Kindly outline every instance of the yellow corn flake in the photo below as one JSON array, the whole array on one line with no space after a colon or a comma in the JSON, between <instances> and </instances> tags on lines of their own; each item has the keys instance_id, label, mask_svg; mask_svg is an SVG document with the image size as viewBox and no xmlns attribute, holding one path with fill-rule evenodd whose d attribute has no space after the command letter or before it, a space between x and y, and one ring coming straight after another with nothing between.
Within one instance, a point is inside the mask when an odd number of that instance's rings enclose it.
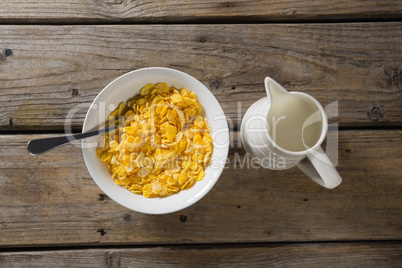
<instances>
[{"instance_id":1,"label":"yellow corn flake","mask_svg":"<svg viewBox=\"0 0 402 268\"><path fill-rule=\"evenodd\" d=\"M170 89L168 85L169 84L167 84L163 82L159 82L161 83L157 83L155 86L157 89L163 92L168 92Z\"/></svg>"},{"instance_id":2,"label":"yellow corn flake","mask_svg":"<svg viewBox=\"0 0 402 268\"><path fill-rule=\"evenodd\" d=\"M151 92L155 87L155 85L153 84L149 84L145 85L145 86L141 88L140 93L141 96L144 96L150 94Z\"/></svg>"},{"instance_id":3,"label":"yellow corn flake","mask_svg":"<svg viewBox=\"0 0 402 268\"><path fill-rule=\"evenodd\" d=\"M168 124L166 128L167 140L168 138L169 142L171 142L175 139L177 132L177 128L174 126L170 124Z\"/></svg>"},{"instance_id":4,"label":"yellow corn flake","mask_svg":"<svg viewBox=\"0 0 402 268\"><path fill-rule=\"evenodd\" d=\"M213 149L213 144L210 132L210 128L206 118L201 115L201 106L194 93L183 88L179 90L162 82L155 84L147 84L140 90L140 94L135 96L125 103L121 102L109 116L109 125L119 125L118 129L100 137L99 146L96 151L97 156L108 167L116 184L123 186L132 192L148 198L169 196L182 190L190 189L198 181L202 180L205 175L205 169L209 164Z\"/></svg>"},{"instance_id":5,"label":"yellow corn flake","mask_svg":"<svg viewBox=\"0 0 402 268\"><path fill-rule=\"evenodd\" d=\"M187 108L184 110L186 115L188 115L189 118L190 116L190 118L195 116L197 114L197 110L194 108Z\"/></svg>"}]
</instances>

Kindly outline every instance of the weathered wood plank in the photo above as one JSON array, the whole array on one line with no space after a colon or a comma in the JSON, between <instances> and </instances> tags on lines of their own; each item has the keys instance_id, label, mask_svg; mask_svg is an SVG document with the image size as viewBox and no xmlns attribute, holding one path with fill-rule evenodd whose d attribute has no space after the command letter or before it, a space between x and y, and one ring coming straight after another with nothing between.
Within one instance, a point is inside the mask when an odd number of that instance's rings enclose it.
<instances>
[{"instance_id":1,"label":"weathered wood plank","mask_svg":"<svg viewBox=\"0 0 402 268\"><path fill-rule=\"evenodd\" d=\"M231 267L235 266L256 267L399 267L402 260L402 245L398 243L372 243L324 243L290 244L247 245L211 246L190 246L145 248L95 249L67 250L20 252L10 252L0 253L0 263L5 267L129 267L148 267L152 266L175 267L192 267L196 266L209 267Z\"/></svg>"},{"instance_id":2,"label":"weathered wood plank","mask_svg":"<svg viewBox=\"0 0 402 268\"><path fill-rule=\"evenodd\" d=\"M219 21L233 19L237 21L245 20L249 21L304 20L329 19L374 19L399 18L402 14L402 6L399 0L361 0L349 1L339 0L299 1L295 0L287 1L273 0L253 1L247 0L221 1L193 1L189 0L159 1L142 0L138 1L118 0L105 0L99 1L93 0L84 2L71 0L52 1L46 0L34 1L2 0L0 4L0 23L38 23L49 22L53 23L120 22L196 22Z\"/></svg>"},{"instance_id":3,"label":"weathered wood plank","mask_svg":"<svg viewBox=\"0 0 402 268\"><path fill-rule=\"evenodd\" d=\"M72 119L72 127L77 128L81 127L88 106L103 87L118 76L135 69L152 66L172 67L193 75L210 88L222 105L233 127L237 128L240 120L246 109L255 101L264 96L263 79L267 76L271 76L290 90L298 90L313 94L324 106L338 101L339 115L330 120L345 126L355 126L402 125L402 23L358 23L351 24L231 25L119 25L97 26L0 26L1 37L0 43L0 129L22 128L33 129L63 129L68 112L77 107L81 107Z\"/></svg>"},{"instance_id":4,"label":"weathered wood plank","mask_svg":"<svg viewBox=\"0 0 402 268\"><path fill-rule=\"evenodd\" d=\"M202 200L187 209L171 214L156 216L138 214L122 207L106 197L91 179L83 162L80 148L67 146L36 157L27 154L25 145L28 140L47 135L0 135L0 238L0 246L117 244L126 243L142 244L221 243L250 242L366 240L402 240L402 144L402 131L390 131L342 131L339 135L339 171L344 181L337 189L327 190L313 183L298 170L276 171L264 170L256 165L246 161L242 149L236 147L237 142L233 140L228 164L217 184Z\"/></svg>"}]
</instances>

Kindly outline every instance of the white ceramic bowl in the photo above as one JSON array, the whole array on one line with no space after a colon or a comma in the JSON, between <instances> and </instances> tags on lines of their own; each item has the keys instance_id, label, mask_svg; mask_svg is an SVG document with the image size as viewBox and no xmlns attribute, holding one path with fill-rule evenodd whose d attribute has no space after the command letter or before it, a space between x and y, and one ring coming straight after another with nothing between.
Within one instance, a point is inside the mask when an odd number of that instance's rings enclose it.
<instances>
[{"instance_id":1,"label":"white ceramic bowl","mask_svg":"<svg viewBox=\"0 0 402 268\"><path fill-rule=\"evenodd\" d=\"M106 120L111 111L121 102L126 101L133 96L138 94L140 90L145 84L150 83L164 82L171 86L178 88L185 88L194 92L203 108L203 112L209 121L211 128L214 148L210 166L207 167L205 176L202 181L197 181L191 189L185 190L171 196L162 198L147 198L132 193L123 187L116 185L109 172L105 164L100 161L97 157L96 152L98 137L88 138L82 142L84 160L89 171L92 177L101 190L112 199L118 203L132 210L147 214L164 214L174 212L185 208L195 203L208 193L208 191L212 188L219 178L225 165L229 147L229 131L225 115L220 105L213 95L203 84L193 77L180 71L167 68L153 67L136 70L123 75L113 81L100 92L91 105L86 115L83 127L83 132L103 128Z\"/></svg>"}]
</instances>

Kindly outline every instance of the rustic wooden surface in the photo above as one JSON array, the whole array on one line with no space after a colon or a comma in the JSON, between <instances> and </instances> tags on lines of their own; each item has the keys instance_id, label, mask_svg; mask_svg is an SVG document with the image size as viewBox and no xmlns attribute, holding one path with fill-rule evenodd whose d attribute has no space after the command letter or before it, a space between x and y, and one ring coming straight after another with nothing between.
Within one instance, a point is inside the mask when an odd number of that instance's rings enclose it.
<instances>
[{"instance_id":1,"label":"rustic wooden surface","mask_svg":"<svg viewBox=\"0 0 402 268\"><path fill-rule=\"evenodd\" d=\"M236 0L228 1L224 0L204 1L181 0L165 1L159 1L141 0L137 1L121 0L92 0L88 1L62 0L55 1L43 0L34 1L4 0L0 2L0 22L7 23L36 23L40 22L57 23L66 23L137 22L153 23L158 22L188 22L225 21L229 19L238 19L252 21L271 20L275 21L292 20L316 20L321 19L325 20L338 19L389 19L400 18L402 14L402 3L398 0L357 0L353 1L337 0L310 0L302 1L292 0L288 1L272 0L253 1L249 0Z\"/></svg>"},{"instance_id":2,"label":"rustic wooden surface","mask_svg":"<svg viewBox=\"0 0 402 268\"><path fill-rule=\"evenodd\" d=\"M104 0L100 1L50 0L33 1L3 0L0 4L0 267L71 267L75 266L98 267L203 266L368 267L398 267L402 262L402 5L398 0L330 0L194 1ZM227 116L232 130L229 163L215 187L201 200L189 208L172 214L156 216L135 213L117 204L106 196L93 182L84 164L80 148L70 145L37 157L30 156L26 150L27 140L63 134L69 110L81 107L67 125L80 132L87 107L102 88L115 78L129 71L149 66L171 67L189 73L205 84L220 102ZM338 134L339 148L331 150L330 156L337 164L344 181L337 189L327 190L315 184L296 169L279 172L248 166L237 133L241 118L248 107L264 95L263 78L269 75L288 89L310 93L324 105L332 104L338 111L331 115L330 122L334 128L329 134L329 140Z\"/></svg>"},{"instance_id":3,"label":"rustic wooden surface","mask_svg":"<svg viewBox=\"0 0 402 268\"><path fill-rule=\"evenodd\" d=\"M148 267L152 266L177 267L265 267L385 267L399 267L402 256L402 245L394 243L383 243L353 243L345 244L336 243L332 244L324 243L298 244L267 244L247 245L243 247L233 246L208 245L180 247L176 246L111 249L64 250L28 252L12 252L0 253L0 262L6 267L13 267L18 265L22 267L131 267Z\"/></svg>"},{"instance_id":4,"label":"rustic wooden surface","mask_svg":"<svg viewBox=\"0 0 402 268\"><path fill-rule=\"evenodd\" d=\"M152 243L163 244L311 241L368 240L372 239L387 240L402 239L402 197L402 151L392 154L394 148L402 148L402 131L393 131L341 131L339 139L339 171L344 181L338 188L328 191L308 179L296 168L281 172L271 171L245 164L243 148L231 147L228 165L218 182L207 196L189 208L175 213L157 216L139 214L122 207L104 195L96 186L85 167L80 148L71 145L37 157L26 154L26 141L43 135L0 135L0 142L2 167L0 173L0 214L2 234L0 238L0 245L5 246L113 244L123 243L146 244ZM237 135L234 135L232 145L237 144ZM366 146L373 143L377 146Z\"/></svg>"},{"instance_id":5,"label":"rustic wooden surface","mask_svg":"<svg viewBox=\"0 0 402 268\"><path fill-rule=\"evenodd\" d=\"M151 66L173 67L193 75L209 87L220 102L234 129L238 128L242 115L253 102L265 96L263 81L268 74L290 90L298 90L312 94L324 105L338 101L339 116L331 118L329 122L337 122L342 126L378 126L402 124L402 74L402 23L345 23L341 24L241 25L122 25L88 26L0 26L0 49L4 50L0 61L0 129L63 129L68 112L75 107L81 107L72 119L72 128L81 128L89 104L102 89L115 78L131 70Z\"/></svg>"}]
</instances>

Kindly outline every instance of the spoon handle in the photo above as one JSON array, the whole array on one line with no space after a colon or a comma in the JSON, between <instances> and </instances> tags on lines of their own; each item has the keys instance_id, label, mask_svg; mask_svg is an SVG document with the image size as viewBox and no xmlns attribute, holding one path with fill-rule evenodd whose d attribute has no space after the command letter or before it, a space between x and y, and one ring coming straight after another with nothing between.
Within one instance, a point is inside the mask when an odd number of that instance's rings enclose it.
<instances>
[{"instance_id":1,"label":"spoon handle","mask_svg":"<svg viewBox=\"0 0 402 268\"><path fill-rule=\"evenodd\" d=\"M116 129L118 126L114 126L108 128L82 133L57 137L47 138L32 140L28 142L27 147L28 152L32 155L38 155L71 142L73 141L107 133Z\"/></svg>"}]
</instances>

